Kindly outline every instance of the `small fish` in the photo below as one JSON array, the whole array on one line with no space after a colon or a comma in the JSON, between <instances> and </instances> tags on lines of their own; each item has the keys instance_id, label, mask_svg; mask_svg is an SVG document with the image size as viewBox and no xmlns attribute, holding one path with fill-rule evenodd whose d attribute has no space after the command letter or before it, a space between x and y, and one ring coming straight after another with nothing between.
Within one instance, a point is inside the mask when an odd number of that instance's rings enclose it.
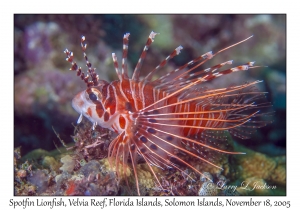
<instances>
[{"instance_id":1,"label":"small fish","mask_svg":"<svg viewBox=\"0 0 300 210\"><path fill-rule=\"evenodd\" d=\"M147 52L157 33L151 31L131 78L128 76L127 60L129 33L125 34L123 38L123 47L122 64L120 69L115 53L111 53L118 80L110 82L100 79L89 61L85 52L87 47L84 35L81 39L81 46L88 69L86 74L76 64L73 53L67 49L63 52L67 55L66 60L72 64L70 70L76 71L78 76L85 82L87 88L76 95L72 101L72 106L80 115L77 124L82 121L83 116L92 122L93 130L97 125L111 130L119 135L110 143L108 154L110 165L115 161L117 177L121 177L126 171L129 162L132 166L135 178L137 191L140 196L137 168L137 157L141 156L149 167L159 186L163 189L158 177L151 166L156 166L163 169L174 168L189 176L175 161L189 167L200 175L211 179L177 154L179 152L184 153L214 167L222 169L203 154L208 151L224 154L245 154L241 152L226 151L222 149L222 144L226 144L219 135L219 131L228 131L235 136L245 139L250 137L252 131L267 124L267 122L259 119L264 113L259 113L261 108L268 107L268 103L256 103L266 94L253 88L260 81L256 81L239 85L215 89L207 89L203 85L208 82L224 75L260 67L251 62L221 70L221 68L232 64L232 59L205 69L199 69L203 64L222 52L244 42L252 37L252 36L214 53L210 51L192 60L157 79L152 78L154 74L166 65L168 61L179 54L183 48L179 46L158 65L144 77L140 77L143 62L146 56Z\"/></svg>"}]
</instances>

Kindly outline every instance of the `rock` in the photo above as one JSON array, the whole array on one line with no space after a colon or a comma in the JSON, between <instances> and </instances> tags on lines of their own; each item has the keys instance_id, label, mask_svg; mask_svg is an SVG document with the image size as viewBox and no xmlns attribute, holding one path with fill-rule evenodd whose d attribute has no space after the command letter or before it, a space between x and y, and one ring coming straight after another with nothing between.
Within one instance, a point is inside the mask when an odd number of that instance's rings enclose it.
<instances>
[{"instance_id":1,"label":"rock","mask_svg":"<svg viewBox=\"0 0 300 210\"><path fill-rule=\"evenodd\" d=\"M69 155L64 156L62 159L61 157L61 161L63 164L61 168L60 166L60 170L62 170L64 172L72 173L74 169L75 165L75 160Z\"/></svg>"}]
</instances>

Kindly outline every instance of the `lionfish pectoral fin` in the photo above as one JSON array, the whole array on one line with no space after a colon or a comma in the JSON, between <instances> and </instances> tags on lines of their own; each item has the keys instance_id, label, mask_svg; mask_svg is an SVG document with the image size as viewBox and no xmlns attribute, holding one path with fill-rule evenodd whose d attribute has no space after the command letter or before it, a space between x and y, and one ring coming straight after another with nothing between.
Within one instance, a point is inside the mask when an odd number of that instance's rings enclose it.
<instances>
[{"instance_id":1,"label":"lionfish pectoral fin","mask_svg":"<svg viewBox=\"0 0 300 210\"><path fill-rule=\"evenodd\" d=\"M203 175L203 173L196 169L194 166L187 162L176 154L175 155L175 150L179 150L189 154L221 170L223 170L222 168L202 158L178 145L177 144L175 139L171 140L171 142L160 137L160 133L158 128L151 128L153 125L147 128L147 126L143 127L141 126L136 134L140 137L137 137L141 143L142 142L143 146L139 148L139 152L144 159L148 165L151 171L161 188L162 190L163 188L158 178L150 165L157 165L163 168L170 167L175 168L184 173L182 169L172 162L172 160L177 160L190 168L198 173L198 174ZM139 123L146 125L145 121Z\"/></svg>"},{"instance_id":2,"label":"lionfish pectoral fin","mask_svg":"<svg viewBox=\"0 0 300 210\"><path fill-rule=\"evenodd\" d=\"M136 167L137 163L136 159L136 155L134 151L136 147L135 148L135 144L129 144L133 142L129 138L125 133L126 132L123 132L117 136L111 143L108 149L108 159L110 166L111 169L115 171L117 176L119 180L123 179L125 182L130 192L131 190L128 179L131 173L127 161L130 156L131 159L134 172L137 181L137 174ZM138 195L139 193L139 188L138 190Z\"/></svg>"},{"instance_id":3,"label":"lionfish pectoral fin","mask_svg":"<svg viewBox=\"0 0 300 210\"><path fill-rule=\"evenodd\" d=\"M137 158L136 160L137 154L137 147L135 143L134 143L130 145L128 144L129 153L131 161L134 174L136 185L138 195L140 195L139 186L139 184L137 172Z\"/></svg>"}]
</instances>

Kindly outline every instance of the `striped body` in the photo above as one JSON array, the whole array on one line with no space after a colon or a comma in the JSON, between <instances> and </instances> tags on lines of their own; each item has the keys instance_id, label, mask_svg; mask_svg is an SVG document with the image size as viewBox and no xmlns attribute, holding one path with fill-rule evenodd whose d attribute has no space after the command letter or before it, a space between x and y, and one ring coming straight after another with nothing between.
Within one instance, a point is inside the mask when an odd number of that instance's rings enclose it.
<instances>
[{"instance_id":1,"label":"striped body","mask_svg":"<svg viewBox=\"0 0 300 210\"><path fill-rule=\"evenodd\" d=\"M264 93L256 91L253 87L258 81L241 85L209 90L203 87L204 83L224 75L257 67L253 66L254 62L249 62L239 66L219 71L223 66L232 64L231 60L200 71L195 71L205 62L221 52L247 40L242 41L221 50L214 54L210 52L206 53L163 76L152 81L152 75L166 64L168 60L179 54L182 47L178 47L163 61L144 78L139 77L142 64L150 45L154 40L156 33L151 32L131 79L128 77L126 60L128 49L128 33L123 36L123 47L122 70L119 69L116 57L113 53L114 66L119 79L110 83L100 79L89 62L84 52L84 56L87 62L88 72L87 77L73 60L73 53L66 50L67 59L72 65L71 70L75 71L87 85L87 89L77 94L72 102L72 106L80 115L78 124L85 115L93 124L93 128L98 125L116 132L118 136L110 143L108 155L111 165L115 161L118 178L125 173L129 161L133 167L138 194L139 192L138 180L136 168L138 155L142 157L148 165L158 184L162 188L159 179L151 167L153 165L163 168L175 168L185 173L174 161L180 162L200 174L205 175L179 156L178 152L184 153L197 159L205 164L209 164L217 168L222 169L203 153L209 152L225 154L243 154L238 152L227 151L222 148L226 141L220 141L219 131L228 131L241 138L248 138L252 131L266 124L266 122L258 120L260 109L269 105L265 103L254 103L264 97ZM83 51L87 49L83 37L81 44Z\"/></svg>"}]
</instances>

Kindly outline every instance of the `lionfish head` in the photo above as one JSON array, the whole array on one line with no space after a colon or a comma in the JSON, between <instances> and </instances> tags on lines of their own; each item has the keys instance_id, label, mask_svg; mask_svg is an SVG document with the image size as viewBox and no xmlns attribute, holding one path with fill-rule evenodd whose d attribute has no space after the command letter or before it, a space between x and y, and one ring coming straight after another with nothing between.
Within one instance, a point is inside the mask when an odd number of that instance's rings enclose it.
<instances>
[{"instance_id":1,"label":"lionfish head","mask_svg":"<svg viewBox=\"0 0 300 210\"><path fill-rule=\"evenodd\" d=\"M101 126L106 128L109 127L109 123L106 122L110 120L110 115L114 115L114 107L108 106L104 102L103 95L106 94L106 88L103 88L109 83L104 80L99 80L99 76L96 74L95 70L89 61L85 52L87 46L88 45L84 44L85 38L86 37L82 36L81 41L81 45L84 57L86 61L86 66L88 67L87 74L83 72L81 67L78 67L75 61L73 61L73 53L67 49L64 52L67 56L66 60L71 63L70 71L76 71L78 76L86 83L87 89L78 93L72 100L72 106L80 115L80 116L77 122L79 124L82 120L83 115L93 123L93 129L98 124Z\"/></svg>"},{"instance_id":2,"label":"lionfish head","mask_svg":"<svg viewBox=\"0 0 300 210\"><path fill-rule=\"evenodd\" d=\"M102 87L97 87L99 88L92 87L80 92L73 98L72 102L72 106L80 115L80 119L79 117L78 122L79 124L82 119L82 115L84 116L96 125L96 124L103 125L105 121L104 117L105 118L104 114L108 110L105 110L102 100Z\"/></svg>"}]
</instances>

